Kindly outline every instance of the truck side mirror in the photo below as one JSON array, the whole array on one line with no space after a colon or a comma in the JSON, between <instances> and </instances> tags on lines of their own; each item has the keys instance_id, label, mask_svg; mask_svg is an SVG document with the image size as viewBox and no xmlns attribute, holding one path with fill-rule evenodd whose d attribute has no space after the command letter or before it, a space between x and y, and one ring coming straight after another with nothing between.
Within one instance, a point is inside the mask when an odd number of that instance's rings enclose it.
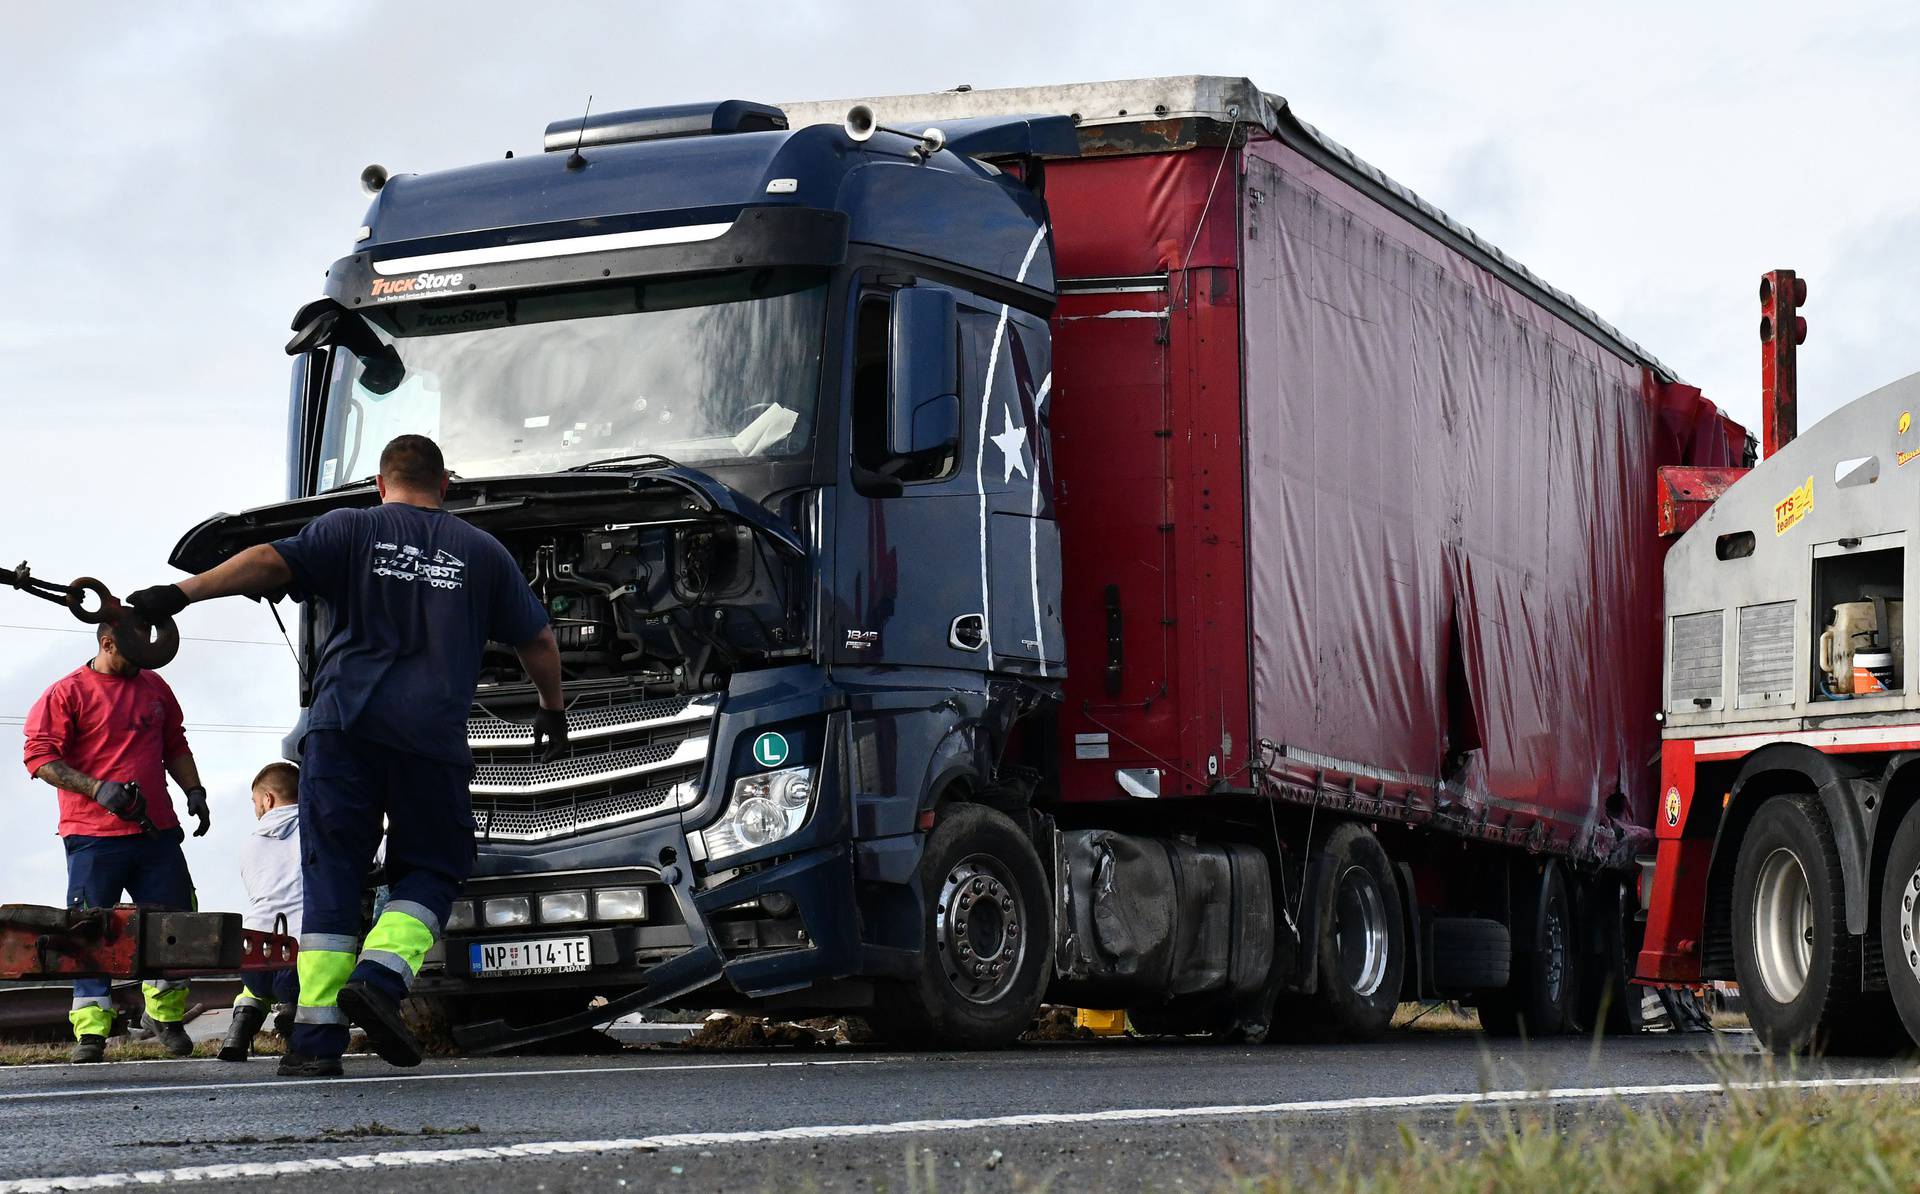
<instances>
[{"instance_id":1,"label":"truck side mirror","mask_svg":"<svg viewBox=\"0 0 1920 1194\"><path fill-rule=\"evenodd\" d=\"M958 396L958 326L953 294L929 287L910 287L896 292L892 298L890 358L891 363L888 450L895 459L957 447L960 434L961 408Z\"/></svg>"}]
</instances>

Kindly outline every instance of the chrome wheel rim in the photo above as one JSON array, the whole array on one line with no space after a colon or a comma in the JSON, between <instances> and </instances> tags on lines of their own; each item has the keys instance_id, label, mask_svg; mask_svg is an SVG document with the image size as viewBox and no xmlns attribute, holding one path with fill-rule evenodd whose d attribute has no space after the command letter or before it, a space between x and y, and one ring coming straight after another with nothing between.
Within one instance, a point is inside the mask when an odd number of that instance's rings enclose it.
<instances>
[{"instance_id":1,"label":"chrome wheel rim","mask_svg":"<svg viewBox=\"0 0 1920 1194\"><path fill-rule=\"evenodd\" d=\"M972 1003L989 1004L1003 997L1017 980L1029 936L1015 882L1007 868L997 859L984 855L972 855L960 861L949 871L938 894L935 909L936 942L944 973L956 992Z\"/></svg>"},{"instance_id":2,"label":"chrome wheel rim","mask_svg":"<svg viewBox=\"0 0 1920 1194\"><path fill-rule=\"evenodd\" d=\"M1780 1004L1790 1004L1804 991L1813 958L1814 924L1810 886L1800 859L1789 849L1780 846L1764 859L1760 868L1753 901L1753 944L1758 976L1768 996Z\"/></svg>"},{"instance_id":3,"label":"chrome wheel rim","mask_svg":"<svg viewBox=\"0 0 1920 1194\"><path fill-rule=\"evenodd\" d=\"M1900 922L1902 937L1900 946L1909 968L1916 978L1920 978L1920 867L1909 876L1902 892L1903 907Z\"/></svg>"},{"instance_id":4,"label":"chrome wheel rim","mask_svg":"<svg viewBox=\"0 0 1920 1194\"><path fill-rule=\"evenodd\" d=\"M1371 875L1360 866L1346 868L1341 875L1336 889L1334 941L1341 979L1349 988L1362 997L1371 997L1381 987L1387 969L1389 942L1385 905L1378 886Z\"/></svg>"}]
</instances>

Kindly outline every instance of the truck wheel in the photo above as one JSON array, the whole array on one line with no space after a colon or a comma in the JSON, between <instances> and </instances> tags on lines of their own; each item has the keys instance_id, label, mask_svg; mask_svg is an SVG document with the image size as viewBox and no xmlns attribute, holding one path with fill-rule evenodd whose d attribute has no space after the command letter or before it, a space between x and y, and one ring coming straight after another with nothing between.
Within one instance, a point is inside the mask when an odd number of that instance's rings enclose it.
<instances>
[{"instance_id":1,"label":"truck wheel","mask_svg":"<svg viewBox=\"0 0 1920 1194\"><path fill-rule=\"evenodd\" d=\"M1847 932L1839 858L1832 831L1815 796L1793 793L1770 798L1755 815L1742 840L1735 869L1732 902L1735 971L1751 1025L1760 1041L1775 1054L1883 1052L1901 1040L1887 993L1861 990L1861 941Z\"/></svg>"},{"instance_id":2,"label":"truck wheel","mask_svg":"<svg viewBox=\"0 0 1920 1194\"><path fill-rule=\"evenodd\" d=\"M1638 1034L1644 1026L1643 1001L1645 989L1631 983L1642 933L1636 917L1636 901L1626 881L1603 875L1592 887L1591 913L1599 938L1598 965L1588 969L1579 990L1577 1025L1581 1030L1600 1029L1610 1035Z\"/></svg>"},{"instance_id":3,"label":"truck wheel","mask_svg":"<svg viewBox=\"0 0 1920 1194\"><path fill-rule=\"evenodd\" d=\"M1543 1037L1562 1034L1575 1026L1573 1009L1578 987L1578 955L1572 905L1563 871L1557 860L1546 862L1529 900L1520 904L1513 931L1514 954L1508 987L1485 994L1478 1003L1481 1025L1490 1035Z\"/></svg>"},{"instance_id":4,"label":"truck wheel","mask_svg":"<svg viewBox=\"0 0 1920 1194\"><path fill-rule=\"evenodd\" d=\"M869 1019L880 1038L905 1046L962 1049L998 1048L1014 1042L1029 1026L1043 996L1054 963L1050 887L1034 846L1005 815L984 806L962 803L943 808L919 865L926 909L919 978L877 989Z\"/></svg>"},{"instance_id":5,"label":"truck wheel","mask_svg":"<svg viewBox=\"0 0 1920 1194\"><path fill-rule=\"evenodd\" d=\"M1883 958L1891 997L1906 1032L1914 1042L1920 1042L1920 805L1904 817L1891 845L1882 887L1880 925Z\"/></svg>"},{"instance_id":6,"label":"truck wheel","mask_svg":"<svg viewBox=\"0 0 1920 1194\"><path fill-rule=\"evenodd\" d=\"M1387 855L1373 834L1360 824L1345 821L1331 832L1321 852L1332 861L1318 895L1324 929L1319 933L1316 989L1305 1001L1282 1000L1273 1021L1281 1030L1270 1039L1287 1040L1292 1035L1284 1021L1303 1010L1321 1035L1352 1040L1371 1040L1386 1032L1400 999L1405 963L1406 939L1396 881Z\"/></svg>"}]
</instances>

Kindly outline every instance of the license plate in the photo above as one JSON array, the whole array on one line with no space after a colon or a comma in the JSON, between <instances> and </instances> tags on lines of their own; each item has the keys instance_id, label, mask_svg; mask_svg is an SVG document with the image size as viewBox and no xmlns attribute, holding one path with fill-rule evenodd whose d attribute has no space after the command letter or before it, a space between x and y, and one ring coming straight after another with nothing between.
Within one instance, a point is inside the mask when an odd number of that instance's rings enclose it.
<instances>
[{"instance_id":1,"label":"license plate","mask_svg":"<svg viewBox=\"0 0 1920 1194\"><path fill-rule=\"evenodd\" d=\"M514 974L542 974L585 971L592 968L590 938L582 936L538 940L471 943L469 947L470 969L475 976Z\"/></svg>"}]
</instances>

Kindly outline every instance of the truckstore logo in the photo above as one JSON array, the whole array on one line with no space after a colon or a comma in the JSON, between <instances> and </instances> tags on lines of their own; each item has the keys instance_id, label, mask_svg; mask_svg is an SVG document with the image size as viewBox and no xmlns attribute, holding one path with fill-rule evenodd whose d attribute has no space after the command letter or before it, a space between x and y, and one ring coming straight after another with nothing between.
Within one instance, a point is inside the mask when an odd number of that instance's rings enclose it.
<instances>
[{"instance_id":1,"label":"truckstore logo","mask_svg":"<svg viewBox=\"0 0 1920 1194\"><path fill-rule=\"evenodd\" d=\"M370 293L372 297L397 297L447 289L460 284L465 276L461 273L445 274L425 272L414 276L402 278L377 278L372 281Z\"/></svg>"}]
</instances>

